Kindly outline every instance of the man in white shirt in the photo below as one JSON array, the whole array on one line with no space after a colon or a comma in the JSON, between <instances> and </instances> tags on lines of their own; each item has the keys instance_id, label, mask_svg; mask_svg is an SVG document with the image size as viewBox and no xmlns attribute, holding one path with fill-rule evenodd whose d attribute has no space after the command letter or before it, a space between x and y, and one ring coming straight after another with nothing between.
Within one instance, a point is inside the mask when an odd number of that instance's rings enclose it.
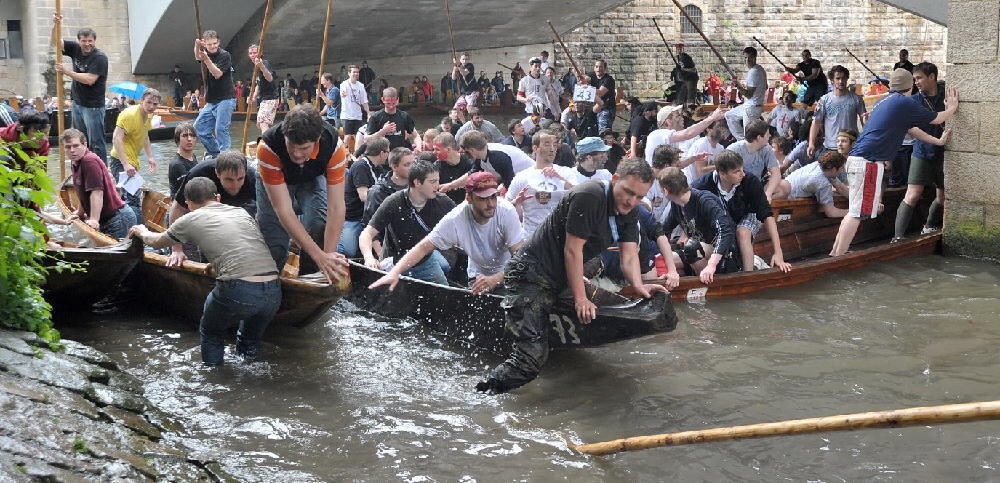
<instances>
[{"instance_id":1,"label":"man in white shirt","mask_svg":"<svg viewBox=\"0 0 1000 483\"><path fill-rule=\"evenodd\" d=\"M689 158L695 158L695 161L684 168L684 172L690 185L694 180L699 178L708 172L714 170L714 157L726 148L720 143L729 136L729 132L725 122L717 122L711 128L706 136L698 138L688 149L685 155ZM697 156L705 153L709 154L707 159L701 159Z\"/></svg>"},{"instance_id":2,"label":"man in white shirt","mask_svg":"<svg viewBox=\"0 0 1000 483\"><path fill-rule=\"evenodd\" d=\"M577 163L575 169L574 177L572 181L574 185L583 183L590 180L602 180L611 181L612 175L604 166L608 156L607 152L612 148L606 144L598 137L586 137L578 142L576 146L577 150Z\"/></svg>"},{"instance_id":3,"label":"man in white shirt","mask_svg":"<svg viewBox=\"0 0 1000 483\"><path fill-rule=\"evenodd\" d=\"M553 210L567 190L573 186L574 168L554 165L557 148L559 144L558 138L550 132L543 130L538 132L532 137L535 166L518 173L514 178L506 194L506 198L514 204L521 216L526 237L530 237Z\"/></svg>"},{"instance_id":4,"label":"man in white shirt","mask_svg":"<svg viewBox=\"0 0 1000 483\"><path fill-rule=\"evenodd\" d=\"M349 152L353 153L355 148L355 136L364 123L362 119L364 113L370 114L368 102L368 96L363 83L359 82L360 71L359 67L353 64L349 68L349 78L340 84L341 105L340 118L344 129L345 139Z\"/></svg>"},{"instance_id":5,"label":"man in white shirt","mask_svg":"<svg viewBox=\"0 0 1000 483\"><path fill-rule=\"evenodd\" d=\"M532 57L529 61L529 70L526 76L520 79L516 94L516 100L524 104L526 113L530 115L535 112L536 106L543 112L547 104L546 91L548 79L542 75L541 65L542 61L537 57Z\"/></svg>"},{"instance_id":6,"label":"man in white shirt","mask_svg":"<svg viewBox=\"0 0 1000 483\"><path fill-rule=\"evenodd\" d=\"M744 127L753 121L759 119L762 113L767 87L767 78L766 73L762 67L756 63L757 53L755 47L747 47L742 50L748 70L745 78L744 85L736 86L745 100L743 104L729 111L725 117L731 133L738 141L744 139Z\"/></svg>"},{"instance_id":7,"label":"man in white shirt","mask_svg":"<svg viewBox=\"0 0 1000 483\"><path fill-rule=\"evenodd\" d=\"M659 128L648 135L646 139L645 158L647 162L652 163L653 155L657 147L667 144L677 147L681 142L689 140L699 135L711 126L715 121L720 120L727 115L725 109L719 108L714 111L705 119L689 127L684 128L683 106L663 106L657 114L657 124Z\"/></svg>"},{"instance_id":8,"label":"man in white shirt","mask_svg":"<svg viewBox=\"0 0 1000 483\"><path fill-rule=\"evenodd\" d=\"M511 158L512 166L515 175L520 172L532 167L535 163L534 159L518 147L500 143L491 143L493 142L487 144L488 150L502 152L506 154Z\"/></svg>"},{"instance_id":9,"label":"man in white shirt","mask_svg":"<svg viewBox=\"0 0 1000 483\"><path fill-rule=\"evenodd\" d=\"M469 257L467 273L473 294L495 293L503 280L505 264L519 248L525 239L515 208L506 199L498 199L498 180L491 172L477 172L469 176L466 187L466 200L444 216L426 237L409 250L387 274L369 286L369 289L388 284L391 290L395 288L401 274L419 262L436 249L445 250L455 247L462 249Z\"/></svg>"}]
</instances>

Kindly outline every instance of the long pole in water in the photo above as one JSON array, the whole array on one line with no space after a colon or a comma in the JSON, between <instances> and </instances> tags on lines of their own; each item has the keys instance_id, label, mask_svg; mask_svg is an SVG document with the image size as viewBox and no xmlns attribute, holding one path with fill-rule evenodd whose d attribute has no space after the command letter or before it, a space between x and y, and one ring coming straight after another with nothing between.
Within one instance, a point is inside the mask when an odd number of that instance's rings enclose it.
<instances>
[{"instance_id":1,"label":"long pole in water","mask_svg":"<svg viewBox=\"0 0 1000 483\"><path fill-rule=\"evenodd\" d=\"M736 81L737 76L720 53L717 50L698 25L691 18L677 0L672 0L675 5L677 6L681 13L689 22L692 26L700 35L720 61L723 66L732 78Z\"/></svg>"},{"instance_id":2,"label":"long pole in water","mask_svg":"<svg viewBox=\"0 0 1000 483\"><path fill-rule=\"evenodd\" d=\"M845 46L845 50L858 62L870 73L877 79L880 76L877 74L871 69L867 66L867 64L860 59L852 52L847 48Z\"/></svg>"},{"instance_id":3,"label":"long pole in water","mask_svg":"<svg viewBox=\"0 0 1000 483\"><path fill-rule=\"evenodd\" d=\"M653 18L652 21L659 34L659 35L672 59L675 64L679 67L680 65L672 50L670 50L670 46L662 32L655 18Z\"/></svg>"},{"instance_id":4,"label":"long pole in water","mask_svg":"<svg viewBox=\"0 0 1000 483\"><path fill-rule=\"evenodd\" d=\"M579 68L571 54L550 20L546 20L556 39L561 46L563 50L570 62L576 72L576 75L579 80L584 74Z\"/></svg>"},{"instance_id":5,"label":"long pole in water","mask_svg":"<svg viewBox=\"0 0 1000 483\"><path fill-rule=\"evenodd\" d=\"M203 33L200 20L200 10L198 0L193 0L197 33L196 34L196 39L202 39L202 33ZM207 79L206 68L203 63L199 62L200 69L204 91L200 93L199 98L202 99L207 95ZM193 106L195 110L199 110L199 106Z\"/></svg>"},{"instance_id":6,"label":"long pole in water","mask_svg":"<svg viewBox=\"0 0 1000 483\"><path fill-rule=\"evenodd\" d=\"M752 39L755 41L767 52L779 63L783 69L788 69L787 65L783 63L781 59L777 56L764 44L757 37L753 36Z\"/></svg>"},{"instance_id":7,"label":"long pole in water","mask_svg":"<svg viewBox=\"0 0 1000 483\"><path fill-rule=\"evenodd\" d=\"M250 120L254 111L254 93L257 86L257 79L259 71L259 66L255 63L252 76L242 134L242 149L246 151L247 140ZM265 37L269 24L269 17L272 5L272 0L267 0L257 51L257 57L262 59L264 50Z\"/></svg>"},{"instance_id":8,"label":"long pole in water","mask_svg":"<svg viewBox=\"0 0 1000 483\"><path fill-rule=\"evenodd\" d=\"M333 4L333 0L328 0L325 18L323 37L323 43L321 49L321 53L320 62L318 70L318 80L321 81L324 73L325 59L327 47L329 30L330 28L330 21ZM314 106L318 108L319 104L319 96L314 96L314 100L313 102Z\"/></svg>"},{"instance_id":9,"label":"long pole in water","mask_svg":"<svg viewBox=\"0 0 1000 483\"><path fill-rule=\"evenodd\" d=\"M777 436L877 428L900 427L1000 419L1000 400L993 401L900 409L785 421L645 436L640 436L597 443L579 445L569 444L570 449L592 455L604 455L659 447Z\"/></svg>"},{"instance_id":10,"label":"long pole in water","mask_svg":"<svg viewBox=\"0 0 1000 483\"><path fill-rule=\"evenodd\" d=\"M63 112L65 92L64 91L64 81L62 72L56 71L55 81L57 102L56 107L58 135L61 136L65 128L65 122ZM52 41L55 48L55 61L60 63L62 55L62 42L61 35L62 31L61 20L61 12L62 0L55 0L55 13L60 19L53 32L53 36ZM65 177L65 167L66 161L64 144L60 142L59 145L60 160L59 169L59 181L62 182ZM46 160L46 171L48 168L48 163Z\"/></svg>"}]
</instances>

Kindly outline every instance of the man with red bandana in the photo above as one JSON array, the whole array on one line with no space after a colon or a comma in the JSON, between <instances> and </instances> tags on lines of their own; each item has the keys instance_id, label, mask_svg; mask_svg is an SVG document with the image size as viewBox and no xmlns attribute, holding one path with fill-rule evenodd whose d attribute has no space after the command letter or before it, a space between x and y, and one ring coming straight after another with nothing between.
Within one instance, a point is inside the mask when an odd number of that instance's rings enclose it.
<instances>
[{"instance_id":1,"label":"man with red bandana","mask_svg":"<svg viewBox=\"0 0 1000 483\"><path fill-rule=\"evenodd\" d=\"M382 136L389 140L390 150L399 147L413 148L413 140L418 138L415 128L415 122L409 114L397 108L399 101L399 96L396 88L390 87L383 90L382 95L383 109L371 115L368 121L367 128L368 135L377 135Z\"/></svg>"}]
</instances>

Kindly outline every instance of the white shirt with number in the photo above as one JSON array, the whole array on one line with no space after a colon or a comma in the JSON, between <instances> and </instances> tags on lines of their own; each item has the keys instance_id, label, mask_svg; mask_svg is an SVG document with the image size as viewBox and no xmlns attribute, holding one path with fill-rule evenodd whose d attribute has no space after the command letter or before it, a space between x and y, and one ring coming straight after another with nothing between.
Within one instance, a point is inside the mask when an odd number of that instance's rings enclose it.
<instances>
[{"instance_id":1,"label":"white shirt with number","mask_svg":"<svg viewBox=\"0 0 1000 483\"><path fill-rule=\"evenodd\" d=\"M511 185L506 194L507 199L513 202L523 188L527 187L527 193L531 197L522 202L523 226L526 237L530 237L533 233L544 221L548 215L552 212L567 190L565 186L566 180L572 183L575 178L574 174L575 168L554 165L553 167L563 179L545 176L542 170L532 167L517 174L512 181Z\"/></svg>"},{"instance_id":2,"label":"white shirt with number","mask_svg":"<svg viewBox=\"0 0 1000 483\"><path fill-rule=\"evenodd\" d=\"M544 75L536 79L529 74L519 80L518 92L531 101L525 103L525 110L528 114L532 113L535 105L537 105L544 109L547 105L546 94L546 90L548 82Z\"/></svg>"}]
</instances>

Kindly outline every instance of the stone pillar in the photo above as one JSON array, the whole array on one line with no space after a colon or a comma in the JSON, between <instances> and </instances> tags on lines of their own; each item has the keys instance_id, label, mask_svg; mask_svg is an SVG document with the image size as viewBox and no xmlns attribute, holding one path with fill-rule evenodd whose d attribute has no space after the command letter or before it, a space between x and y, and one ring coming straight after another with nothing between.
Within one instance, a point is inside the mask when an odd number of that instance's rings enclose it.
<instances>
[{"instance_id":1,"label":"stone pillar","mask_svg":"<svg viewBox=\"0 0 1000 483\"><path fill-rule=\"evenodd\" d=\"M32 97L43 95L46 89L46 84L42 73L50 67L47 61L50 57L53 50L51 39L51 18L54 4L54 0L22 0L23 21L22 22L23 34L22 40L24 52L25 73L24 84L25 91L21 95Z\"/></svg>"},{"instance_id":2,"label":"stone pillar","mask_svg":"<svg viewBox=\"0 0 1000 483\"><path fill-rule=\"evenodd\" d=\"M1000 69L1000 0L950 0L948 38L949 85L958 88L961 102L957 115L948 123L954 134L945 156L946 205L944 237L945 251L949 253L979 258L1000 259L1000 179L997 168L1000 164L1000 92L993 80Z\"/></svg>"}]
</instances>

